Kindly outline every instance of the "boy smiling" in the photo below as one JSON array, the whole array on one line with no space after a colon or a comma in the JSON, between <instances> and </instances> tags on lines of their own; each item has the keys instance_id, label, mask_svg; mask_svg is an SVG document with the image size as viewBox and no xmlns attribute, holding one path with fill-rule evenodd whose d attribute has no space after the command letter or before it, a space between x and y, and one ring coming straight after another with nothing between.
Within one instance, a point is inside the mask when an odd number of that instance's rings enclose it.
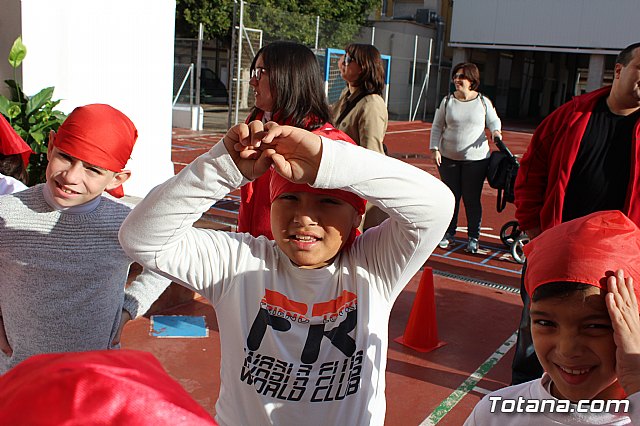
<instances>
[{"instance_id":1,"label":"boy smiling","mask_svg":"<svg viewBox=\"0 0 640 426\"><path fill-rule=\"evenodd\" d=\"M207 298L216 310L221 342L221 386L216 408L216 419L220 425L276 424L281 425L383 425L386 407L384 392L389 313L396 298L432 252L450 220L454 206L450 191L435 177L402 162L344 142L327 140L300 128L256 121L231 128L223 140L145 198L125 221L119 235L124 249L140 263L157 269ZM266 172L272 165L274 169L270 183L272 230L275 242L263 237L194 228L193 224L212 204L227 193ZM388 212L391 219L355 238L365 204L364 198Z\"/></svg>"},{"instance_id":2,"label":"boy smiling","mask_svg":"<svg viewBox=\"0 0 640 426\"><path fill-rule=\"evenodd\" d=\"M525 275L525 284L528 294L532 294L530 311L533 342L537 356L545 372L542 378L496 391L486 396L475 408L465 425L569 425L588 424L609 425L640 424L640 411L633 406L640 403L640 315L637 301L640 288L633 282L640 279L640 229L620 211L602 211L561 224L544 232L525 247L529 266ZM548 408L530 411L506 409L508 401L523 401L522 407L533 401L549 403L537 406ZM631 410L618 410L630 406Z\"/></svg>"},{"instance_id":3,"label":"boy smiling","mask_svg":"<svg viewBox=\"0 0 640 426\"><path fill-rule=\"evenodd\" d=\"M0 375L30 356L42 353L98 350L118 347L122 330L127 321L144 313L171 281L149 271L143 271L125 291L131 259L121 249L117 237L118 228L132 208L102 193L106 190L117 196L123 195L121 185L130 177L130 171L124 169L137 137L137 130L127 116L109 105L94 104L75 108L61 126L57 134L50 134L46 183L34 186L16 194L0 197L0 325Z\"/></svg>"}]
</instances>

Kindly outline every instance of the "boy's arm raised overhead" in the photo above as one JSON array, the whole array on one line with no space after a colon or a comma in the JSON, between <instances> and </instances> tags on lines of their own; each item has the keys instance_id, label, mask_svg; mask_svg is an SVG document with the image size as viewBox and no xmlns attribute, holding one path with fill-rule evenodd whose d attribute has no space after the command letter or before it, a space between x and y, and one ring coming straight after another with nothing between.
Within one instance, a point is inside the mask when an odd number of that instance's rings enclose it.
<instances>
[{"instance_id":1,"label":"boy's arm raised overhead","mask_svg":"<svg viewBox=\"0 0 640 426\"><path fill-rule=\"evenodd\" d=\"M393 158L345 143L323 143L322 160L317 177L312 186L323 188L337 188L353 192L385 211L391 218L378 226L368 230L356 240L351 251L364 253L367 264L360 266L381 277L390 287L377 289L393 300L422 266L443 236L453 214L453 196L450 190L438 179L423 170Z\"/></svg>"}]
</instances>

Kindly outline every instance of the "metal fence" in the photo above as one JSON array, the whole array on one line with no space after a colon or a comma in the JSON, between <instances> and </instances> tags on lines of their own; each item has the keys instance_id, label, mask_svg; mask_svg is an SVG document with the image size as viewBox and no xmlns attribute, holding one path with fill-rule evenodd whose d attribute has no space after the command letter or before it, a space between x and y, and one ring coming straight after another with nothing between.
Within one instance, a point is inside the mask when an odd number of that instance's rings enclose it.
<instances>
[{"instance_id":1,"label":"metal fence","mask_svg":"<svg viewBox=\"0 0 640 426\"><path fill-rule=\"evenodd\" d=\"M325 68L325 57L328 50L330 56L329 67L325 72L327 94L330 103L335 101L345 86L337 69L338 52L351 42L374 44L389 63L387 91L386 96L390 119L420 119L433 112L439 100L448 89L448 78L441 79L438 64L432 61L436 47L433 39L371 27L356 28L342 23L323 19L317 16L302 15L240 1L235 4L234 19L234 29L230 48L217 41L203 40L200 59L201 65L200 73L211 71L214 79L222 83L226 92L226 97L208 95L200 88L201 103L227 104L228 108L228 126L244 120L253 104L249 83L250 77L250 65L257 51L265 44L279 40L293 41L306 45L316 53L321 67ZM176 64L197 64L198 39L176 39ZM195 91L199 73L196 65L192 75ZM204 83L204 74L200 78L200 86Z\"/></svg>"}]
</instances>

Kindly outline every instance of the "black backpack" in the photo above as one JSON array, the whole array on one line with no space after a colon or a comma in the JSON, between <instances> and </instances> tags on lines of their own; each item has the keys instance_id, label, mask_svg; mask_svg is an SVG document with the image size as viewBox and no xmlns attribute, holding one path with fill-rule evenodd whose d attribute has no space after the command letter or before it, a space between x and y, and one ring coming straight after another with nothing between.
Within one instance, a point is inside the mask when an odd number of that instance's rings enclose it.
<instances>
[{"instance_id":1,"label":"black backpack","mask_svg":"<svg viewBox=\"0 0 640 426\"><path fill-rule=\"evenodd\" d=\"M507 202L513 203L515 199L514 190L516 177L519 167L519 163L515 157L504 144L501 139L495 137L495 142L500 151L494 151L491 153L487 170L487 181L491 187L498 190L497 204L496 208L498 212L503 211L506 206Z\"/></svg>"}]
</instances>

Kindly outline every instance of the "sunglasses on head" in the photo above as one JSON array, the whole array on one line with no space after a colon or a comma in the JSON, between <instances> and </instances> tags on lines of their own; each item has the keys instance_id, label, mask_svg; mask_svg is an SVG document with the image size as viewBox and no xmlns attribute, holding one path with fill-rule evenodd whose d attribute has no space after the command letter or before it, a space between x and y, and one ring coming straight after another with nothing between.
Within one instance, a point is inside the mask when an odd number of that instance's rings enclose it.
<instances>
[{"instance_id":1,"label":"sunglasses on head","mask_svg":"<svg viewBox=\"0 0 640 426\"><path fill-rule=\"evenodd\" d=\"M355 62L352 57L348 56L350 55L345 53L344 57L344 61L343 61L345 66L348 66L351 62Z\"/></svg>"},{"instance_id":2,"label":"sunglasses on head","mask_svg":"<svg viewBox=\"0 0 640 426\"><path fill-rule=\"evenodd\" d=\"M457 73L452 76L452 79L464 79L466 78L465 74L461 73Z\"/></svg>"},{"instance_id":3,"label":"sunglasses on head","mask_svg":"<svg viewBox=\"0 0 640 426\"><path fill-rule=\"evenodd\" d=\"M254 78L258 81L260 81L262 74L266 72L268 70L265 68L261 67L257 67L253 69L251 69L250 74L250 78Z\"/></svg>"}]
</instances>

